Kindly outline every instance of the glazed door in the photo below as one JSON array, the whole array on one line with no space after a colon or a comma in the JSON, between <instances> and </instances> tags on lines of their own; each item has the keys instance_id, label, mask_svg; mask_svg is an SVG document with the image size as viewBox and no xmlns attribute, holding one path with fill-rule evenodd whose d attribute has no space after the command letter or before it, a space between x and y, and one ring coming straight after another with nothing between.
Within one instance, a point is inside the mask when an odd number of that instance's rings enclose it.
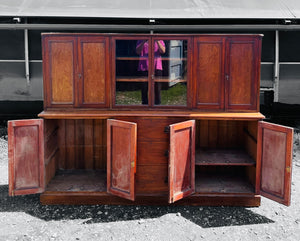
<instances>
[{"instance_id":1,"label":"glazed door","mask_svg":"<svg viewBox=\"0 0 300 241\"><path fill-rule=\"evenodd\" d=\"M35 119L33 120L24 120L8 121L8 143L9 165L9 196L32 194L43 192L45 187L44 174L44 148L43 119Z\"/></svg>"},{"instance_id":2,"label":"glazed door","mask_svg":"<svg viewBox=\"0 0 300 241\"><path fill-rule=\"evenodd\" d=\"M170 130L170 139L169 162L169 176L168 174L169 182L169 203L174 203L174 202L190 195L195 191L195 120L191 120L175 124L169 126Z\"/></svg>"},{"instance_id":3,"label":"glazed door","mask_svg":"<svg viewBox=\"0 0 300 241\"><path fill-rule=\"evenodd\" d=\"M224 72L225 50L225 37L205 37L201 37L195 38L194 46L195 52L193 69L194 69L193 77L194 81L193 86L193 95L194 97L193 104L196 108L205 109L224 109Z\"/></svg>"},{"instance_id":4,"label":"glazed door","mask_svg":"<svg viewBox=\"0 0 300 241\"><path fill-rule=\"evenodd\" d=\"M78 37L78 71L77 76L79 84L78 88L79 100L79 105L83 107L107 107L109 104L109 59L108 38L103 37L91 36L84 37Z\"/></svg>"},{"instance_id":5,"label":"glazed door","mask_svg":"<svg viewBox=\"0 0 300 241\"><path fill-rule=\"evenodd\" d=\"M228 39L226 49L226 60L225 83L225 108L231 110L258 110L259 79L260 77L260 42L257 38L251 37L233 37Z\"/></svg>"},{"instance_id":6,"label":"glazed door","mask_svg":"<svg viewBox=\"0 0 300 241\"><path fill-rule=\"evenodd\" d=\"M43 66L44 76L43 74L44 82L44 93L45 107L73 107L76 103L75 92L76 88L75 75L75 70L77 54L77 44L76 37L67 36L51 37L43 37Z\"/></svg>"},{"instance_id":7,"label":"glazed door","mask_svg":"<svg viewBox=\"0 0 300 241\"><path fill-rule=\"evenodd\" d=\"M107 192L118 196L124 198L131 200L135 200L135 180L136 164L137 128L137 124L123 121L108 119L107 122Z\"/></svg>"},{"instance_id":8,"label":"glazed door","mask_svg":"<svg viewBox=\"0 0 300 241\"><path fill-rule=\"evenodd\" d=\"M288 206L290 205L291 185L292 152L293 138L293 129L288 127L273 124L265 122L259 122L258 129L257 156L257 178L256 191L262 195L273 200Z\"/></svg>"}]
</instances>

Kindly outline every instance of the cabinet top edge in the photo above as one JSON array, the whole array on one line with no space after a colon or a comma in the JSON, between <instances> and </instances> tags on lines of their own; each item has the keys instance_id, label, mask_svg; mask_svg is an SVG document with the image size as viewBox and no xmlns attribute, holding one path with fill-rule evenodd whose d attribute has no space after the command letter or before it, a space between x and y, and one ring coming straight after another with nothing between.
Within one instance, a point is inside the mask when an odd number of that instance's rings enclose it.
<instances>
[{"instance_id":1,"label":"cabinet top edge","mask_svg":"<svg viewBox=\"0 0 300 241\"><path fill-rule=\"evenodd\" d=\"M161 37L162 36L188 36L192 37L203 36L224 36L222 37L231 36L243 36L247 37L248 36L258 37L262 37L265 35L263 34L243 33L238 33L228 34L224 33L200 34L187 33L187 34L182 33L176 34L178 33L167 33L169 34L163 33L153 33L155 34L147 33L73 33L53 32L48 32L46 33L42 33L40 34L44 37L49 36L105 36L109 37L120 36L124 37L129 36L141 36L139 37L145 36L149 37L149 36L153 37L157 36Z\"/></svg>"},{"instance_id":2,"label":"cabinet top edge","mask_svg":"<svg viewBox=\"0 0 300 241\"><path fill-rule=\"evenodd\" d=\"M202 119L225 120L261 120L265 118L265 116L259 112L206 112L184 111L125 111L116 111L86 110L46 110L42 112L37 116L46 119L104 119L108 118L129 117L138 117L169 118L176 117L198 119Z\"/></svg>"}]
</instances>

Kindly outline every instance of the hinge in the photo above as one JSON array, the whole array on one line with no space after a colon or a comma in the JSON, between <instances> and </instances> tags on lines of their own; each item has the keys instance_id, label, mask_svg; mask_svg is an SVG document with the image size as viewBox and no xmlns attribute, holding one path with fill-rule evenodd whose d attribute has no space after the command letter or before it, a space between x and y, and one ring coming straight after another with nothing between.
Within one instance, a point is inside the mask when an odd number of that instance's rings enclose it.
<instances>
[{"instance_id":1,"label":"hinge","mask_svg":"<svg viewBox=\"0 0 300 241\"><path fill-rule=\"evenodd\" d=\"M286 168L286 172L289 173L291 172L291 167L289 166L287 167Z\"/></svg>"},{"instance_id":2,"label":"hinge","mask_svg":"<svg viewBox=\"0 0 300 241\"><path fill-rule=\"evenodd\" d=\"M135 166L135 162L133 160L131 163L131 167L134 168Z\"/></svg>"},{"instance_id":3,"label":"hinge","mask_svg":"<svg viewBox=\"0 0 300 241\"><path fill-rule=\"evenodd\" d=\"M164 183L168 183L168 176L166 176L164 180Z\"/></svg>"},{"instance_id":4,"label":"hinge","mask_svg":"<svg viewBox=\"0 0 300 241\"><path fill-rule=\"evenodd\" d=\"M165 157L169 157L169 150L165 150L164 155Z\"/></svg>"},{"instance_id":5,"label":"hinge","mask_svg":"<svg viewBox=\"0 0 300 241\"><path fill-rule=\"evenodd\" d=\"M166 134L170 133L170 126L166 126L164 129L164 133L168 133Z\"/></svg>"},{"instance_id":6,"label":"hinge","mask_svg":"<svg viewBox=\"0 0 300 241\"><path fill-rule=\"evenodd\" d=\"M225 80L228 81L229 79L229 75L227 73L225 76Z\"/></svg>"}]
</instances>

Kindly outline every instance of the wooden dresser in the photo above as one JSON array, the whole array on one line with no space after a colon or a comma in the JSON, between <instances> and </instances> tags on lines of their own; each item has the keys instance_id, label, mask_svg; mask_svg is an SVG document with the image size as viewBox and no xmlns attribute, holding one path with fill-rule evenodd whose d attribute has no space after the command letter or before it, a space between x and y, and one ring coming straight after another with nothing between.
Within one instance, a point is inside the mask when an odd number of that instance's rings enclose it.
<instances>
[{"instance_id":1,"label":"wooden dresser","mask_svg":"<svg viewBox=\"0 0 300 241\"><path fill-rule=\"evenodd\" d=\"M259 104L261 35L228 35L212 34L208 35L122 34L74 34L54 33L42 35L44 87L44 111L39 114L40 119L10 121L8 125L9 143L9 194L13 196L41 193L40 199L43 204L110 204L151 205L221 205L260 206L261 195L286 205L290 205L293 128L263 122L264 117L259 111Z\"/></svg>"}]
</instances>

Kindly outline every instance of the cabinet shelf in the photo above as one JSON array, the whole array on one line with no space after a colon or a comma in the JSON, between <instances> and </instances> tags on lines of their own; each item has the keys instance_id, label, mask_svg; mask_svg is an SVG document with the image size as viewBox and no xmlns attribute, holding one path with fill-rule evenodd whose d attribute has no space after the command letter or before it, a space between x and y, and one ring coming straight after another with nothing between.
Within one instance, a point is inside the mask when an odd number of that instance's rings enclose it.
<instances>
[{"instance_id":1,"label":"cabinet shelf","mask_svg":"<svg viewBox=\"0 0 300 241\"><path fill-rule=\"evenodd\" d=\"M116 60L127 61L145 60L147 60L150 58L146 57L140 57L136 56L138 57L116 57ZM186 58L177 58L165 57L161 57L161 60L164 61L171 61L169 60L176 61L185 61L188 59Z\"/></svg>"},{"instance_id":2,"label":"cabinet shelf","mask_svg":"<svg viewBox=\"0 0 300 241\"><path fill-rule=\"evenodd\" d=\"M88 192L106 192L107 188L106 187L106 172L103 170L59 170L54 177L47 186L46 191L55 192L83 192L81 191Z\"/></svg>"},{"instance_id":3,"label":"cabinet shelf","mask_svg":"<svg viewBox=\"0 0 300 241\"><path fill-rule=\"evenodd\" d=\"M116 80L118 82L147 82L148 80L148 78L144 78L132 76L132 77L127 76L125 77L117 77ZM168 78L161 78L153 80L156 82L174 83L183 83L188 81L185 79L179 79L171 80Z\"/></svg>"},{"instance_id":4,"label":"cabinet shelf","mask_svg":"<svg viewBox=\"0 0 300 241\"><path fill-rule=\"evenodd\" d=\"M127 76L125 77L116 77L116 82L148 82L148 78L145 78L133 76Z\"/></svg>"},{"instance_id":5,"label":"cabinet shelf","mask_svg":"<svg viewBox=\"0 0 300 241\"><path fill-rule=\"evenodd\" d=\"M197 151L196 149L195 164L198 165L208 166L211 165L211 166L218 165L222 166L220 165L250 166L255 165L255 161L245 152L242 150L228 149L224 150L216 149L202 150L204 149L198 149Z\"/></svg>"},{"instance_id":6,"label":"cabinet shelf","mask_svg":"<svg viewBox=\"0 0 300 241\"><path fill-rule=\"evenodd\" d=\"M142 57L136 56L138 57L116 57L116 60L125 61L136 61L143 60L147 60L150 58L146 57Z\"/></svg>"},{"instance_id":7,"label":"cabinet shelf","mask_svg":"<svg viewBox=\"0 0 300 241\"><path fill-rule=\"evenodd\" d=\"M196 193L220 193L227 194L225 193L238 194L249 194L249 193L253 194L255 191L255 189L253 185L243 177L239 176L235 176L231 174L217 174L211 175L203 173L199 173L196 177L195 183Z\"/></svg>"}]
</instances>

